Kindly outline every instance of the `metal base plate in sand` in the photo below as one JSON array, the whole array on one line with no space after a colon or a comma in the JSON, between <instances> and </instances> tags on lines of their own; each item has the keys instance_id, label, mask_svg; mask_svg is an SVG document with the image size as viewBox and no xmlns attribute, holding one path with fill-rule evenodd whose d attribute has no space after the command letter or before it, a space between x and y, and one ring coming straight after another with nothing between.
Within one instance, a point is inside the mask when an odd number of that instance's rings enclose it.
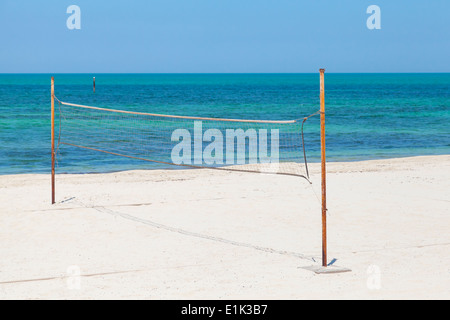
<instances>
[{"instance_id":1,"label":"metal base plate in sand","mask_svg":"<svg viewBox=\"0 0 450 320\"><path fill-rule=\"evenodd\" d=\"M351 270L350 269L337 266L327 266L329 267L317 266L318 265L314 266L302 267L302 269L303 269L314 272L317 274L333 274L351 272Z\"/></svg>"}]
</instances>

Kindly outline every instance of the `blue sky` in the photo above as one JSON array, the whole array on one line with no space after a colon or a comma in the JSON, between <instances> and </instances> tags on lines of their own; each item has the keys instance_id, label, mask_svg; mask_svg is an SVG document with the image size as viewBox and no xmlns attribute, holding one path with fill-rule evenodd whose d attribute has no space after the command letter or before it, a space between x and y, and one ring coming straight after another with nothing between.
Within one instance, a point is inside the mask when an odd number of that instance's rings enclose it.
<instances>
[{"instance_id":1,"label":"blue sky","mask_svg":"<svg viewBox=\"0 0 450 320\"><path fill-rule=\"evenodd\" d=\"M114 72L137 73L202 73L317 72L319 67L326 67L328 72L450 72L450 0L444 0L273 0L91 0L0 0L0 73L73 73ZM366 27L367 7L373 4L380 6L382 15L382 30L370 30ZM74 4L81 8L81 30L70 30L66 27L67 7Z\"/></svg>"}]
</instances>

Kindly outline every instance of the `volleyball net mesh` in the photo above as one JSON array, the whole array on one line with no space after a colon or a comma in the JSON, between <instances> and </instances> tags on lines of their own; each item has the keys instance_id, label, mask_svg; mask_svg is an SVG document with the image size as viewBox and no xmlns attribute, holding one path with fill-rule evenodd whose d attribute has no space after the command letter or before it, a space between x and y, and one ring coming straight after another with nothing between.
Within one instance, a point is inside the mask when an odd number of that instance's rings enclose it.
<instances>
[{"instance_id":1,"label":"volleyball net mesh","mask_svg":"<svg viewBox=\"0 0 450 320\"><path fill-rule=\"evenodd\" d=\"M167 167L190 168L206 168L220 170L274 174L291 175L309 179L303 135L303 125L308 118L317 114L299 119L280 121L237 119L223 119L156 114L94 107L63 102L56 98L59 105L59 122L58 147L67 146L85 149L133 159L161 164Z\"/></svg>"}]
</instances>

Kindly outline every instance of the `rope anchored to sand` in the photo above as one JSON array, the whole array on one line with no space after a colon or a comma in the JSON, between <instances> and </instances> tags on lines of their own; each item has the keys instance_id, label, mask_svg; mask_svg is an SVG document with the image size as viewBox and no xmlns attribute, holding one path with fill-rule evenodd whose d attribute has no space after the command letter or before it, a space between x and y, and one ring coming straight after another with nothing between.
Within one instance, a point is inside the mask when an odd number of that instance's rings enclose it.
<instances>
[{"instance_id":1,"label":"rope anchored to sand","mask_svg":"<svg viewBox=\"0 0 450 320\"><path fill-rule=\"evenodd\" d=\"M157 228L180 234L187 236L199 238L208 240L213 241L225 243L230 245L249 248L264 252L290 256L314 262L316 262L316 257L304 255L299 253L259 246L241 242L226 239L218 237L206 235L194 232L189 231L182 229L169 226L148 220L138 218L134 216L109 209L102 206L90 206L85 204L79 200L74 200L82 206L89 209L93 209L99 212L106 213L114 216L118 216L122 218Z\"/></svg>"}]
</instances>

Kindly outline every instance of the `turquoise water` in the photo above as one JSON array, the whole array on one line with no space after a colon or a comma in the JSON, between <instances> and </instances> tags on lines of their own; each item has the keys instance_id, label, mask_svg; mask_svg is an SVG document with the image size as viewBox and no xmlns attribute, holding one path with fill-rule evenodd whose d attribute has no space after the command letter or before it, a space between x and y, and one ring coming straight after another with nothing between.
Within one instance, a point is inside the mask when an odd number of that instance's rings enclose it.
<instances>
[{"instance_id":1,"label":"turquoise water","mask_svg":"<svg viewBox=\"0 0 450 320\"><path fill-rule=\"evenodd\" d=\"M450 154L450 74L326 74L327 151L328 161L351 161L424 155ZM227 118L238 118L276 120L285 120L301 118L319 110L319 78L317 74L199 74L195 75L159 74L100 74L92 75L58 74L55 78L56 96L64 101L102 107L157 113ZM48 173L50 169L50 75L15 75L5 74L0 76L0 174L33 173ZM105 172L140 168L144 169L161 168L159 165L63 146L60 151L61 156L58 162L58 172ZM305 143L310 161L318 161L320 156L319 129L318 118L312 118L305 127ZM96 76L97 92L92 94L92 76Z\"/></svg>"}]
</instances>

